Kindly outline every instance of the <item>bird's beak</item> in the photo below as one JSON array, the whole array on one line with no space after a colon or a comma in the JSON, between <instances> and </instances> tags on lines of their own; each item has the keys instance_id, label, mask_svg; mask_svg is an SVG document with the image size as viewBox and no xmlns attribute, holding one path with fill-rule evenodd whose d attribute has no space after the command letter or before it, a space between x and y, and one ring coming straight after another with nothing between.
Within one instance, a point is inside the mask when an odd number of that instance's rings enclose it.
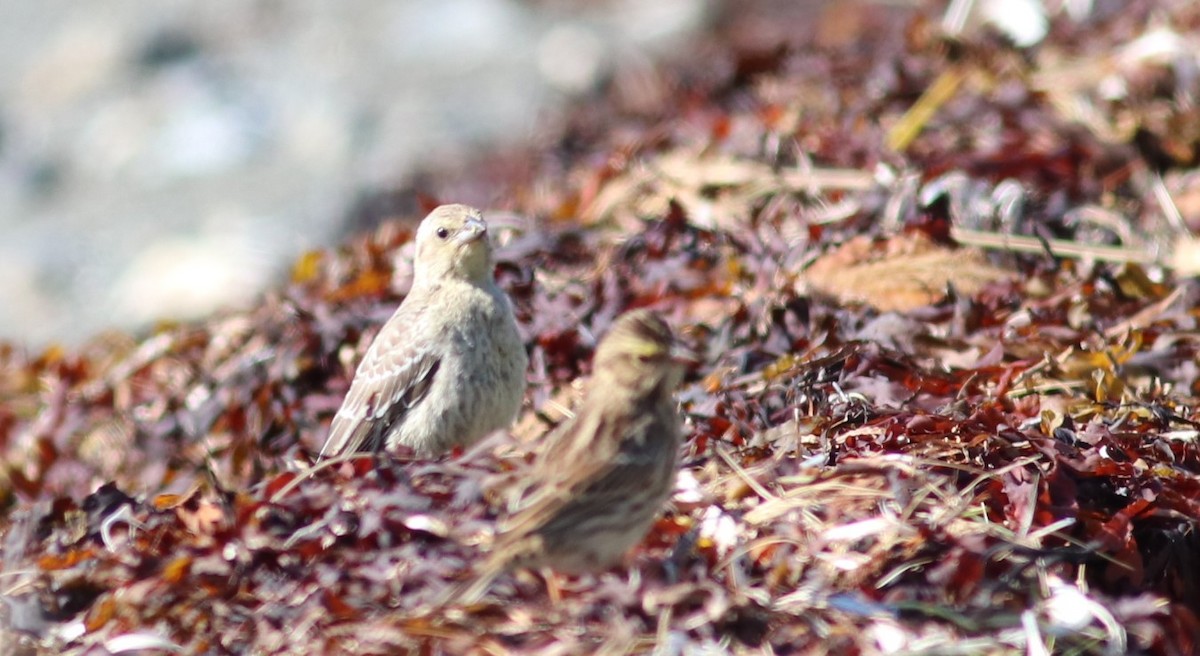
<instances>
[{"instance_id":1,"label":"bird's beak","mask_svg":"<svg viewBox=\"0 0 1200 656\"><path fill-rule=\"evenodd\" d=\"M674 362L690 369L701 364L702 360L700 354L687 345L678 340L674 340L669 351L669 357Z\"/></svg>"},{"instance_id":2,"label":"bird's beak","mask_svg":"<svg viewBox=\"0 0 1200 656\"><path fill-rule=\"evenodd\" d=\"M487 234L487 224L483 219L472 216L467 218L456 239L463 243L469 243L477 240L483 237Z\"/></svg>"}]
</instances>

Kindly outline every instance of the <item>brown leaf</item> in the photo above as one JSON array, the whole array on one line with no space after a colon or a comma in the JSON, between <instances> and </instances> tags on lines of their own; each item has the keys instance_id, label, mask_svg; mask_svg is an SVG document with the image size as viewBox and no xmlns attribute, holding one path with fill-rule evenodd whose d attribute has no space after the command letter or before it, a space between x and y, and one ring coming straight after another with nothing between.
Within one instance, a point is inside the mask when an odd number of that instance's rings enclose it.
<instances>
[{"instance_id":1,"label":"brown leaf","mask_svg":"<svg viewBox=\"0 0 1200 656\"><path fill-rule=\"evenodd\" d=\"M981 253L966 249L952 249L936 244L920 233L909 233L878 242L864 236L856 237L819 258L799 277L798 286L801 291L806 287L831 296L844 303L863 303L882 311L907 311L935 303L945 298L948 288L952 286L960 294L970 296L979 291L986 283L1014 276L1013 272L989 264Z\"/></svg>"}]
</instances>

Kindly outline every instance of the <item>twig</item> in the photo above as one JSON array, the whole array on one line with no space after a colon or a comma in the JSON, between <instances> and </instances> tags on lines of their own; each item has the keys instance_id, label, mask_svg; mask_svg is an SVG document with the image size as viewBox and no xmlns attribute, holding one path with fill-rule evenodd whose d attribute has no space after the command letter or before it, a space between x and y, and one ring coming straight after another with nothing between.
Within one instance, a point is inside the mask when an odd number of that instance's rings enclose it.
<instances>
[{"instance_id":1,"label":"twig","mask_svg":"<svg viewBox=\"0 0 1200 656\"><path fill-rule=\"evenodd\" d=\"M1029 253L1041 253L1049 250L1055 257L1082 258L1091 258L1102 261L1126 263L1155 264L1159 262L1158 257L1142 250L1125 247L1089 245L1067 240L1051 239L1042 239L1025 236L973 230L954 226L951 230L951 235L954 240L962 244L1005 251Z\"/></svg>"},{"instance_id":2,"label":"twig","mask_svg":"<svg viewBox=\"0 0 1200 656\"><path fill-rule=\"evenodd\" d=\"M364 457L376 457L376 453L364 452L355 452L323 460L303 471L281 488L269 498L269 503L276 503L297 487L302 482L312 477L316 474L325 469Z\"/></svg>"}]
</instances>

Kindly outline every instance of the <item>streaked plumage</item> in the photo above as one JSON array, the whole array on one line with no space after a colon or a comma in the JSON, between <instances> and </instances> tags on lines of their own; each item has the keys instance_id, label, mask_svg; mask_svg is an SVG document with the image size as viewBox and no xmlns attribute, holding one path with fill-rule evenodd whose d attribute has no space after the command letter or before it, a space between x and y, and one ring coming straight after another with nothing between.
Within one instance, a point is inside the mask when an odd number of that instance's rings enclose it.
<instances>
[{"instance_id":1,"label":"streaked plumage","mask_svg":"<svg viewBox=\"0 0 1200 656\"><path fill-rule=\"evenodd\" d=\"M451 600L474 601L498 574L515 567L544 566L569 573L601 570L616 564L627 551L644 537L669 496L674 484L680 440L680 422L672 396L684 372L673 350L673 339L667 325L651 311L639 310L620 316L598 347L588 393L574 416L553 433L536 466L529 496L502 525L491 555L470 580L451 596Z\"/></svg>"},{"instance_id":2,"label":"streaked plumage","mask_svg":"<svg viewBox=\"0 0 1200 656\"><path fill-rule=\"evenodd\" d=\"M507 295L495 284L487 226L478 210L462 205L442 205L425 217L417 232L413 284L407 297L375 338L358 368L348 394L334 419L320 458L406 445L423 456L436 456L456 446L468 446L492 431L508 427L519 410L524 393L527 359Z\"/></svg>"}]
</instances>

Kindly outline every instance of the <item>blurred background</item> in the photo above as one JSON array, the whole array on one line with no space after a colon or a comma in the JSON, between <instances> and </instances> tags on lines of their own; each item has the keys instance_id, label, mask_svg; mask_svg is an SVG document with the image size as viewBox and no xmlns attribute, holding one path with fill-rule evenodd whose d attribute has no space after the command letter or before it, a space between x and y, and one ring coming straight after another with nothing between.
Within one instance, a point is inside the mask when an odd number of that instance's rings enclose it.
<instances>
[{"instance_id":1,"label":"blurred background","mask_svg":"<svg viewBox=\"0 0 1200 656\"><path fill-rule=\"evenodd\" d=\"M307 248L334 246L349 227L352 208L379 188L397 184L421 166L464 158L474 146L526 142L563 101L595 89L622 59L653 58L715 21L720 0L422 0L331 2L315 0L161 0L157 2L41 0L0 3L0 233L0 339L37 349L52 343L74 345L107 328L136 329L160 318L189 318L248 302L269 285Z\"/></svg>"}]
</instances>

